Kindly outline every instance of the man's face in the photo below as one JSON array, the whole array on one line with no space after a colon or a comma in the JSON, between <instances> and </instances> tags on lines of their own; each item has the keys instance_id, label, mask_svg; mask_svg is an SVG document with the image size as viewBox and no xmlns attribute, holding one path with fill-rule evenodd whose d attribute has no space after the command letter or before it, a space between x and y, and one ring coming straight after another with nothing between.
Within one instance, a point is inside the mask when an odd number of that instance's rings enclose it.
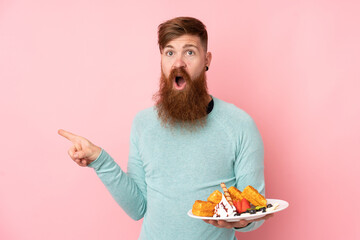
<instances>
[{"instance_id":1,"label":"man's face","mask_svg":"<svg viewBox=\"0 0 360 240\"><path fill-rule=\"evenodd\" d=\"M162 51L161 56L161 61L162 73L168 78L172 70L178 68L183 68L187 73L192 80L198 78L205 68L205 66L209 66L211 61L211 53L206 53L204 49L198 36L190 35L186 34L175 39L166 44ZM174 81L174 89L181 91L186 87L186 82L181 81L180 83L175 80Z\"/></svg>"},{"instance_id":2,"label":"man's face","mask_svg":"<svg viewBox=\"0 0 360 240\"><path fill-rule=\"evenodd\" d=\"M162 51L161 60L162 73L161 75L159 92L154 96L156 100L156 104L159 116L164 124L172 126L179 124L184 127L191 129L195 129L199 126L204 126L206 121L207 107L211 99L207 91L205 67L210 65L211 54L205 52L201 44L199 37L188 35L184 35L169 42Z\"/></svg>"}]
</instances>

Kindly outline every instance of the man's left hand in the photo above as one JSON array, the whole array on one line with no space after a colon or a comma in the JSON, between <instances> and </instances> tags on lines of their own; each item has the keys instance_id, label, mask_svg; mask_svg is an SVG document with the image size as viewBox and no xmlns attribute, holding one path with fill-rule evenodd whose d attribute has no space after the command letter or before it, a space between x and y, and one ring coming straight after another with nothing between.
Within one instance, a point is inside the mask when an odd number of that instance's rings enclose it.
<instances>
[{"instance_id":1,"label":"man's left hand","mask_svg":"<svg viewBox=\"0 0 360 240\"><path fill-rule=\"evenodd\" d=\"M269 218L273 217L274 214L269 214L263 217L251 220L244 220L244 219L237 222L228 222L224 220L203 220L203 221L216 227L223 228L241 228L245 227L252 222L264 220L268 220Z\"/></svg>"}]
</instances>

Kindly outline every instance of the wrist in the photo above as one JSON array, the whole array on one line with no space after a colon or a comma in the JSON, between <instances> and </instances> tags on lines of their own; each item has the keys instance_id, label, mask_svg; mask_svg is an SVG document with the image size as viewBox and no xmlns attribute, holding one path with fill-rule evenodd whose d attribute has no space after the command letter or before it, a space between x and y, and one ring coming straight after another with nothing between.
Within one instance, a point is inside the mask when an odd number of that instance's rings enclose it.
<instances>
[{"instance_id":1,"label":"wrist","mask_svg":"<svg viewBox=\"0 0 360 240\"><path fill-rule=\"evenodd\" d=\"M91 162L95 161L99 156L101 152L101 148L95 145L94 146L93 153L91 158Z\"/></svg>"}]
</instances>

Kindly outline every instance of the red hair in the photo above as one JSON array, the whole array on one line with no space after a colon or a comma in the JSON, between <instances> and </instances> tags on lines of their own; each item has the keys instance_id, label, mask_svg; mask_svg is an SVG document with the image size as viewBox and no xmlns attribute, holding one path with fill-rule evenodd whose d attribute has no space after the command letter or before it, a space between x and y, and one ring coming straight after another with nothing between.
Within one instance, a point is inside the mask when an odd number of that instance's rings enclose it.
<instances>
[{"instance_id":1,"label":"red hair","mask_svg":"<svg viewBox=\"0 0 360 240\"><path fill-rule=\"evenodd\" d=\"M167 43L183 35L187 34L197 36L199 37L205 52L207 52L208 37L206 27L201 21L195 18L189 17L179 17L168 20L159 25L158 30L158 42L160 51L161 53L163 49Z\"/></svg>"}]
</instances>

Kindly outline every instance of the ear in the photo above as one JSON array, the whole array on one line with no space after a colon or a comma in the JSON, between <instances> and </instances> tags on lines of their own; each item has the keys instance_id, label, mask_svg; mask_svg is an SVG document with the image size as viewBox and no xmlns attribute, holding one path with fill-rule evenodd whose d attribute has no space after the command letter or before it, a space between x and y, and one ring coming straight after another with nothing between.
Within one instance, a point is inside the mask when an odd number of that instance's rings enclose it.
<instances>
[{"instance_id":1,"label":"ear","mask_svg":"<svg viewBox=\"0 0 360 240\"><path fill-rule=\"evenodd\" d=\"M212 53L211 52L207 52L206 54L206 58L205 62L206 66L208 66L209 67L211 63L212 57Z\"/></svg>"}]
</instances>

